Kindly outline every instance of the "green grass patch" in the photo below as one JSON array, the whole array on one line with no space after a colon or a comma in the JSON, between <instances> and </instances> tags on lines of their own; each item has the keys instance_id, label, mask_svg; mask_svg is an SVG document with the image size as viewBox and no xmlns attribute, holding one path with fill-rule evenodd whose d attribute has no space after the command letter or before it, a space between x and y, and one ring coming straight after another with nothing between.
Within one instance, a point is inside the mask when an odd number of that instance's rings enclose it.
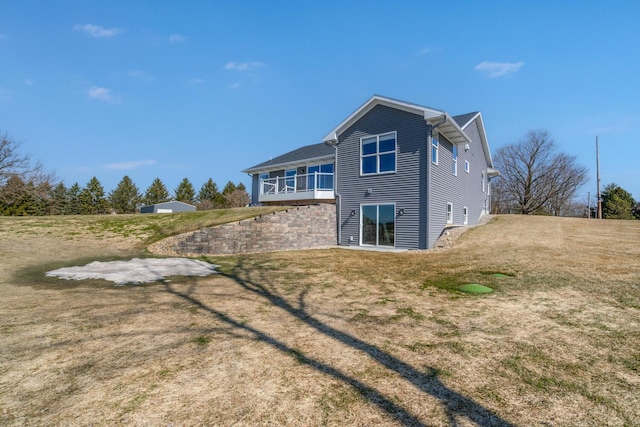
<instances>
[{"instance_id":1,"label":"green grass patch","mask_svg":"<svg viewBox=\"0 0 640 427\"><path fill-rule=\"evenodd\" d=\"M211 342L211 338L207 336L203 335L199 336L194 340L197 345L204 346L208 345Z\"/></svg>"},{"instance_id":2,"label":"green grass patch","mask_svg":"<svg viewBox=\"0 0 640 427\"><path fill-rule=\"evenodd\" d=\"M470 284L466 284L458 286L458 289L463 292L471 294L488 294L493 292L493 289L489 287L482 285L474 283L468 283Z\"/></svg>"}]
</instances>

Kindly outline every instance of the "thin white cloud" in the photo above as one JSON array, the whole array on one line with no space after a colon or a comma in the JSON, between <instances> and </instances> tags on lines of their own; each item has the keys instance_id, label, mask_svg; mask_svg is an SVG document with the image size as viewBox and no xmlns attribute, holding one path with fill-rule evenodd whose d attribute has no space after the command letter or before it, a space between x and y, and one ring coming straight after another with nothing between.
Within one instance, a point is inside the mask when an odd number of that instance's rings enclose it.
<instances>
[{"instance_id":1,"label":"thin white cloud","mask_svg":"<svg viewBox=\"0 0 640 427\"><path fill-rule=\"evenodd\" d=\"M143 160L139 161L135 161L121 162L107 164L102 167L108 169L121 170L128 170L135 169L141 167L155 164L157 162L154 160Z\"/></svg>"},{"instance_id":2,"label":"thin white cloud","mask_svg":"<svg viewBox=\"0 0 640 427\"><path fill-rule=\"evenodd\" d=\"M186 39L186 37L182 35L178 34L173 34L169 36L169 42L175 44L184 42Z\"/></svg>"},{"instance_id":3,"label":"thin white cloud","mask_svg":"<svg viewBox=\"0 0 640 427\"><path fill-rule=\"evenodd\" d=\"M253 61L249 62L229 62L223 67L228 70L243 71L264 67L264 63L257 61Z\"/></svg>"},{"instance_id":4,"label":"thin white cloud","mask_svg":"<svg viewBox=\"0 0 640 427\"><path fill-rule=\"evenodd\" d=\"M88 91L89 98L98 100L106 102L118 102L119 98L111 94L111 91L107 88L95 86L92 86Z\"/></svg>"},{"instance_id":5,"label":"thin white cloud","mask_svg":"<svg viewBox=\"0 0 640 427\"><path fill-rule=\"evenodd\" d=\"M104 28L104 27L92 24L86 24L84 25L75 25L73 29L76 31L80 31L84 32L90 36L96 38L113 37L122 32L122 30L117 28Z\"/></svg>"},{"instance_id":6,"label":"thin white cloud","mask_svg":"<svg viewBox=\"0 0 640 427\"><path fill-rule=\"evenodd\" d=\"M141 70L133 70L128 72L128 76L133 79L140 80L149 81L153 80L153 76Z\"/></svg>"},{"instance_id":7,"label":"thin white cloud","mask_svg":"<svg viewBox=\"0 0 640 427\"><path fill-rule=\"evenodd\" d=\"M441 52L442 50L441 48L427 47L424 48L419 50L416 54L419 56Z\"/></svg>"},{"instance_id":8,"label":"thin white cloud","mask_svg":"<svg viewBox=\"0 0 640 427\"><path fill-rule=\"evenodd\" d=\"M494 78L503 76L508 74L517 72L525 64L522 61L514 63L509 63L491 62L485 61L475 66L476 71L485 72L490 78Z\"/></svg>"}]
</instances>

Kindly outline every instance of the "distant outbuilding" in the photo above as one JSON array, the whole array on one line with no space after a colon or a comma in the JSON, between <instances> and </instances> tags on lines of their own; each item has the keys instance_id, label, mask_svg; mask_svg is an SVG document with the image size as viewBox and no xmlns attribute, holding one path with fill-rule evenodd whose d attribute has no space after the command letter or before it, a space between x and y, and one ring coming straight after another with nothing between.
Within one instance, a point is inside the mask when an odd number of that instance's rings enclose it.
<instances>
[{"instance_id":1,"label":"distant outbuilding","mask_svg":"<svg viewBox=\"0 0 640 427\"><path fill-rule=\"evenodd\" d=\"M144 206L140 208L140 213L166 213L187 212L191 212L196 211L196 206L182 202L178 201L170 201L168 202L164 202L151 205Z\"/></svg>"}]
</instances>

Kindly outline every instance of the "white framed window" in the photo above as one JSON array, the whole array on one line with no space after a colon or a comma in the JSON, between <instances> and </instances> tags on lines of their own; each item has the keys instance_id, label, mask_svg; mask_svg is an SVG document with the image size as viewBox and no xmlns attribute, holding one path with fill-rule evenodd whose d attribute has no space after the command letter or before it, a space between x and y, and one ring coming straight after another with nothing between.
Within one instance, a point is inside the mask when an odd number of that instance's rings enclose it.
<instances>
[{"instance_id":1,"label":"white framed window","mask_svg":"<svg viewBox=\"0 0 640 427\"><path fill-rule=\"evenodd\" d=\"M438 147L439 149L438 134L434 132L431 138L431 162L436 165L438 165Z\"/></svg>"},{"instance_id":2,"label":"white framed window","mask_svg":"<svg viewBox=\"0 0 640 427\"><path fill-rule=\"evenodd\" d=\"M367 137L361 138L361 175L366 175L388 173L392 173L396 172L397 132L393 132Z\"/></svg>"},{"instance_id":3,"label":"white framed window","mask_svg":"<svg viewBox=\"0 0 640 427\"><path fill-rule=\"evenodd\" d=\"M465 172L468 173L470 172L470 164L468 160L465 160L465 166L464 164Z\"/></svg>"},{"instance_id":4,"label":"white framed window","mask_svg":"<svg viewBox=\"0 0 640 427\"><path fill-rule=\"evenodd\" d=\"M447 210L446 223L448 224L452 224L453 222L453 204L451 203L447 203Z\"/></svg>"},{"instance_id":5,"label":"white framed window","mask_svg":"<svg viewBox=\"0 0 640 427\"><path fill-rule=\"evenodd\" d=\"M458 150L457 145L454 144L452 147L452 153L453 159L452 168L452 172L454 176L457 176L457 168L458 154Z\"/></svg>"},{"instance_id":6,"label":"white framed window","mask_svg":"<svg viewBox=\"0 0 640 427\"><path fill-rule=\"evenodd\" d=\"M463 224L466 225L468 224L468 208L469 207L465 206L463 208Z\"/></svg>"},{"instance_id":7,"label":"white framed window","mask_svg":"<svg viewBox=\"0 0 640 427\"><path fill-rule=\"evenodd\" d=\"M316 165L308 166L307 171L307 189L310 190L318 189L320 190L333 189L333 183L334 163L327 163Z\"/></svg>"},{"instance_id":8,"label":"white framed window","mask_svg":"<svg viewBox=\"0 0 640 427\"><path fill-rule=\"evenodd\" d=\"M361 205L360 208L361 215L360 220L360 245L375 246L382 246L395 247L395 217L396 208L395 204L375 204L373 205Z\"/></svg>"}]
</instances>

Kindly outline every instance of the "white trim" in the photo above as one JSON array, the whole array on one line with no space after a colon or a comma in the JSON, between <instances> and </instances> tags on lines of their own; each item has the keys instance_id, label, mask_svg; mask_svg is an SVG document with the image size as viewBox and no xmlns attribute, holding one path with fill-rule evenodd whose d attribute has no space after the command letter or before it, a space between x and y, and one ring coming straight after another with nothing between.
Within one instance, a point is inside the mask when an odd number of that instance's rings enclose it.
<instances>
[{"instance_id":1,"label":"white trim","mask_svg":"<svg viewBox=\"0 0 640 427\"><path fill-rule=\"evenodd\" d=\"M398 143L397 131L388 132L374 135L369 135L361 137L359 143L360 171L360 176L368 176L389 174L393 174L397 173ZM391 171L380 171L380 156L390 154L394 153L394 169ZM379 150L380 140L381 138L390 135L394 135L394 150L392 151L385 152L381 154ZM376 156L376 172L368 173L363 173L363 157L372 157ZM363 139L372 139L376 137L376 150L375 154L371 154L363 155Z\"/></svg>"},{"instance_id":2,"label":"white trim","mask_svg":"<svg viewBox=\"0 0 640 427\"><path fill-rule=\"evenodd\" d=\"M242 173L253 174L265 172L270 172L289 168L316 164L316 162L323 163L327 163L327 161L335 163L335 154L331 155L310 158L293 161L282 163L274 164L262 167L256 168L252 168L243 170Z\"/></svg>"},{"instance_id":3,"label":"white trim","mask_svg":"<svg viewBox=\"0 0 640 427\"><path fill-rule=\"evenodd\" d=\"M430 147L430 151L431 163L435 165L438 165L439 157L439 147L440 143L439 142L438 135L436 132L436 137L431 136L429 137ZM433 154L434 152L434 147L435 149L435 160ZM436 142L435 147L433 141L435 140Z\"/></svg>"},{"instance_id":4,"label":"white trim","mask_svg":"<svg viewBox=\"0 0 640 427\"><path fill-rule=\"evenodd\" d=\"M396 242L397 219L396 202L378 202L376 203L360 203L359 208L360 213L358 235L359 233L359 246L369 247L396 248ZM394 219L393 240L393 246L379 244L380 240L378 224L379 224L379 217L380 219L379 210L380 206L393 206ZM376 228L376 243L375 245L363 243L363 206L376 206L376 221L377 219Z\"/></svg>"},{"instance_id":5,"label":"white trim","mask_svg":"<svg viewBox=\"0 0 640 427\"><path fill-rule=\"evenodd\" d=\"M377 95L374 95L324 137L323 142L337 141L339 134L366 114L378 105L382 105L415 114L422 115L426 120L433 118L442 117L445 112L438 110L422 106Z\"/></svg>"},{"instance_id":6,"label":"white trim","mask_svg":"<svg viewBox=\"0 0 640 427\"><path fill-rule=\"evenodd\" d=\"M453 144L452 147L452 170L453 176L457 176L458 174L458 152L457 145Z\"/></svg>"},{"instance_id":7,"label":"white trim","mask_svg":"<svg viewBox=\"0 0 640 427\"><path fill-rule=\"evenodd\" d=\"M465 160L465 171L466 173L470 173L470 162L467 160Z\"/></svg>"},{"instance_id":8,"label":"white trim","mask_svg":"<svg viewBox=\"0 0 640 427\"><path fill-rule=\"evenodd\" d=\"M467 225L468 223L468 208L467 206L463 206L463 225Z\"/></svg>"},{"instance_id":9,"label":"white trim","mask_svg":"<svg viewBox=\"0 0 640 427\"><path fill-rule=\"evenodd\" d=\"M446 223L449 224L453 224L453 205L451 202L447 202L447 206Z\"/></svg>"}]
</instances>

